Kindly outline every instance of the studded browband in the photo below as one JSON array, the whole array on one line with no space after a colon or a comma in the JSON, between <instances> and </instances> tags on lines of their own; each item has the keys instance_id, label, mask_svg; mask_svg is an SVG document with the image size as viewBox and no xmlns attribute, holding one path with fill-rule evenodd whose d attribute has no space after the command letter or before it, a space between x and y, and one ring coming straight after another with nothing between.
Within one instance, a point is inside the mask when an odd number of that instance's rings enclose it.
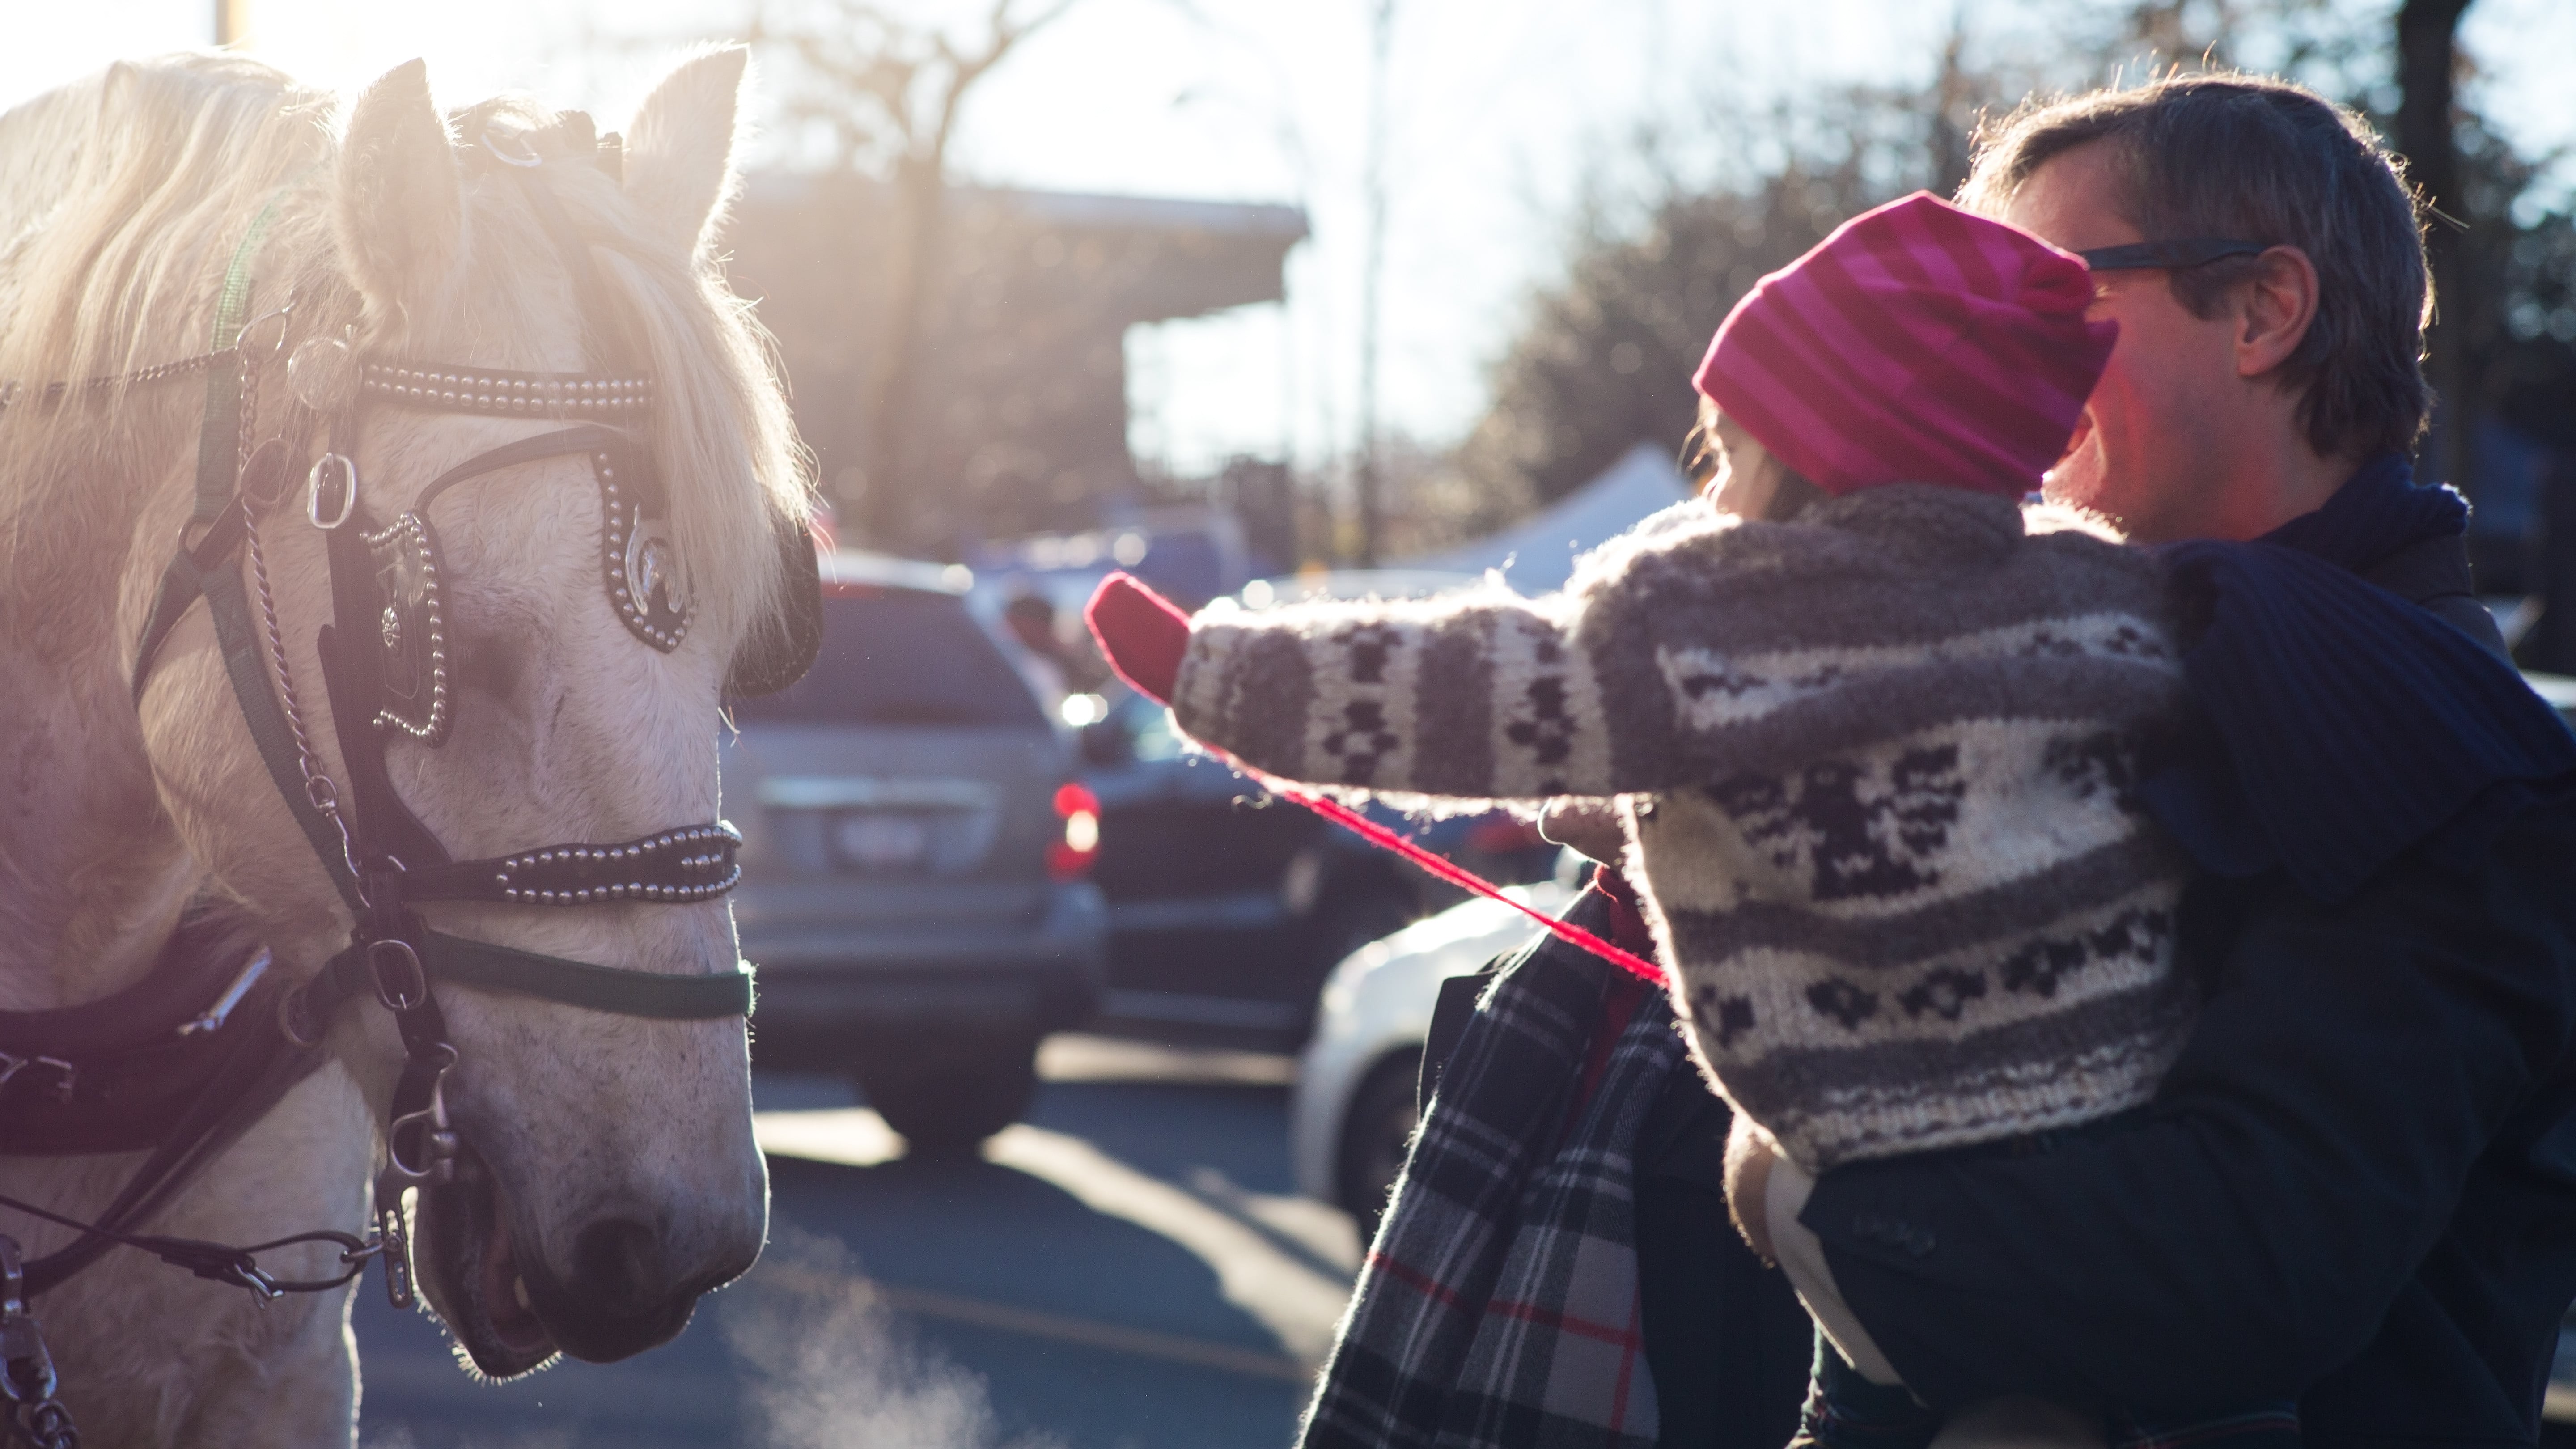
<instances>
[{"instance_id":1,"label":"studded browband","mask_svg":"<svg viewBox=\"0 0 2576 1449\"><path fill-rule=\"evenodd\" d=\"M400 405L503 416L607 417L641 413L652 406L654 387L650 377L445 369L370 362L361 365L360 388L365 395Z\"/></svg>"}]
</instances>

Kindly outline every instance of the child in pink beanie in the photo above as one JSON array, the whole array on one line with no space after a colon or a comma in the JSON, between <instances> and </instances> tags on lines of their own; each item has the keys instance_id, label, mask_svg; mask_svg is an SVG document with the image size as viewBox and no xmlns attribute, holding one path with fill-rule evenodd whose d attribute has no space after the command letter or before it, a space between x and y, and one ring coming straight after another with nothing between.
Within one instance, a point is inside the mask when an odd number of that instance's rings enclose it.
<instances>
[{"instance_id":1,"label":"child in pink beanie","mask_svg":"<svg viewBox=\"0 0 2576 1449\"><path fill-rule=\"evenodd\" d=\"M1920 194L1858 216L1793 265L1762 280L1727 317L1697 374L1708 491L1589 556L1563 594L1527 600L1494 588L1435 600L1176 613L1122 575L1104 583L1090 614L1107 656L1191 735L1291 782L1450 801L1614 800L1630 842L1629 863L1695 1057L1719 1091L1776 1143L1784 1163L1738 1212L1758 1248L1778 1254L1845 1361L1882 1387L1897 1377L1835 1293L1820 1249L1794 1220L1811 1175L1856 1159L2021 1139L2144 1105L2184 1042L2196 1002L2171 950L2185 863L2132 797L2141 743L2187 708L2156 566L2071 517L2023 505L2062 452L2114 342L2113 324L2085 320L2094 287L2082 262L2023 233ZM2016 1409L2073 1434L2049 1442L2102 1442L2102 1429L2035 1403Z\"/></svg>"}]
</instances>

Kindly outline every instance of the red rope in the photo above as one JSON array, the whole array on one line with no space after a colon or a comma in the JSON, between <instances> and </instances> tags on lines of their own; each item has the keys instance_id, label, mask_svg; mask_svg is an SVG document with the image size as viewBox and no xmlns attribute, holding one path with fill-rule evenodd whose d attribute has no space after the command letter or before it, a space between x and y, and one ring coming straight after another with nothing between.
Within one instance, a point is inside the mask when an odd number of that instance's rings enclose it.
<instances>
[{"instance_id":1,"label":"red rope","mask_svg":"<svg viewBox=\"0 0 2576 1449\"><path fill-rule=\"evenodd\" d=\"M1583 928L1549 916L1509 896L1474 873L1340 803L1270 777L1227 755L1227 762L1277 794L1347 828L1373 844L1402 856L1431 874L1478 895L1501 902L1527 916L1561 938L1604 959L1657 986L1665 984L1662 970L1656 965Z\"/></svg>"}]
</instances>

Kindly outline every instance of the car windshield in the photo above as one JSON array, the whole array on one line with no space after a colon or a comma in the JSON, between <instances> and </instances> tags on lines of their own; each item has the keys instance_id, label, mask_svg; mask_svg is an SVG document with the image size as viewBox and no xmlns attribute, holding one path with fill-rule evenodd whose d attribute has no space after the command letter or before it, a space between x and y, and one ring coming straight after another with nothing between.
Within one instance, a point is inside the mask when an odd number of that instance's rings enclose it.
<instances>
[{"instance_id":1,"label":"car windshield","mask_svg":"<svg viewBox=\"0 0 2576 1449\"><path fill-rule=\"evenodd\" d=\"M775 695L739 700L733 705L736 721L814 724L1045 726L1046 722L1026 684L956 598L926 591L836 589L823 599L823 640L814 667L796 686Z\"/></svg>"}]
</instances>

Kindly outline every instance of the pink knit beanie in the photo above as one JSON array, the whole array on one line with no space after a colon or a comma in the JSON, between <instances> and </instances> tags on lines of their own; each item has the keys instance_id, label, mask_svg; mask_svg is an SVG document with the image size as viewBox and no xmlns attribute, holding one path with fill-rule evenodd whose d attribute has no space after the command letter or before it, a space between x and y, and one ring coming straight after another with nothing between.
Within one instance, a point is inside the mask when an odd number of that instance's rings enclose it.
<instances>
[{"instance_id":1,"label":"pink knit beanie","mask_svg":"<svg viewBox=\"0 0 2576 1449\"><path fill-rule=\"evenodd\" d=\"M2031 491L2062 453L2117 336L2115 322L2083 320L2095 289L2082 261L2014 228L1967 213L1924 192L1856 216L1792 265L1759 281L1721 325L1694 380L1698 389L1790 467L1833 495L1894 482L1927 483L2014 496Z\"/></svg>"}]
</instances>

